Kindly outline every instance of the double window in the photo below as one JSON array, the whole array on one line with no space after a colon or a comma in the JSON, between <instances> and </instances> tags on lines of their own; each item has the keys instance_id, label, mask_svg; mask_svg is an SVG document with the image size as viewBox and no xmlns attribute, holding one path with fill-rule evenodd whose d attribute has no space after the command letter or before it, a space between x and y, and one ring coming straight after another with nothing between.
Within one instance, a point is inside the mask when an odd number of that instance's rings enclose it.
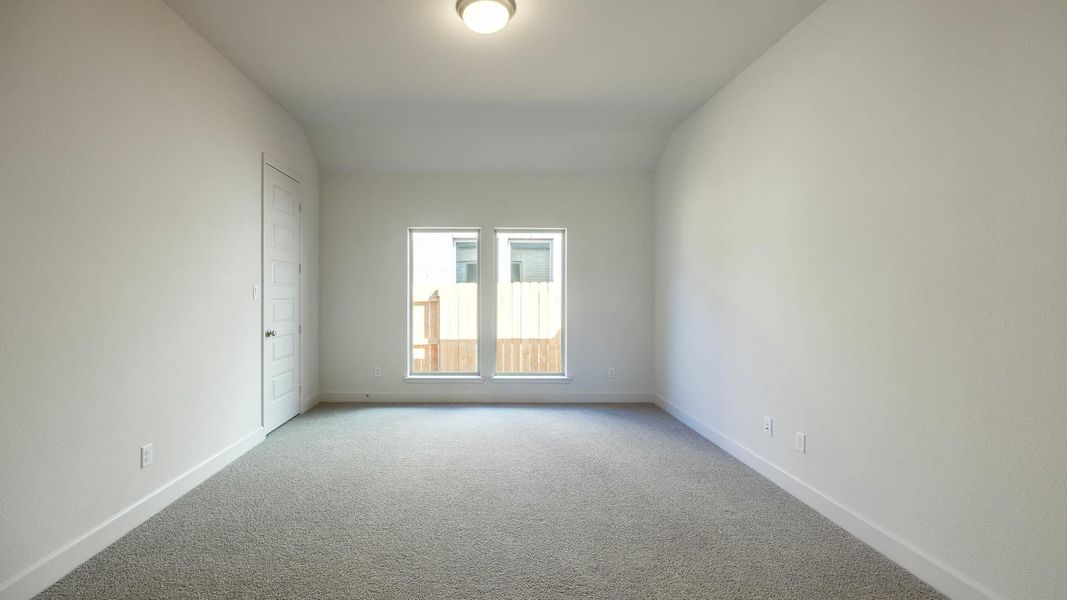
<instances>
[{"instance_id":1,"label":"double window","mask_svg":"<svg viewBox=\"0 0 1067 600\"><path fill-rule=\"evenodd\" d=\"M481 231L475 228L434 229L410 228L409 235L408 369L410 378L453 378L461 380L480 377L481 303L489 303L494 317L486 348L493 348L492 362L494 379L531 378L563 378L566 374L566 277L565 229L496 229L493 236L489 258L493 263L491 289L483 292L480 288Z\"/></svg>"}]
</instances>

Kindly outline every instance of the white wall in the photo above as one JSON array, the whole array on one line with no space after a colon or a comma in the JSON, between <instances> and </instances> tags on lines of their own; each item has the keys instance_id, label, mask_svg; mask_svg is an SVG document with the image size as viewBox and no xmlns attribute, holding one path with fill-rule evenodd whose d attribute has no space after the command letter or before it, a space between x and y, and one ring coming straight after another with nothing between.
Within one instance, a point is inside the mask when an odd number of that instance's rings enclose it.
<instances>
[{"instance_id":1,"label":"white wall","mask_svg":"<svg viewBox=\"0 0 1067 600\"><path fill-rule=\"evenodd\" d=\"M302 129L161 2L154 0L15 0L0 5L0 257L0 584L208 457L260 427L260 310L250 291L260 276L260 154L266 151L303 173L305 198L304 359L305 404L317 392L317 166ZM154 442L155 465L139 470L139 446Z\"/></svg>"},{"instance_id":2,"label":"white wall","mask_svg":"<svg viewBox=\"0 0 1067 600\"><path fill-rule=\"evenodd\" d=\"M323 175L322 208L322 320L330 325L322 330L322 388L326 399L342 399L399 400L562 400L646 401L652 385L651 348L652 259L651 255L652 181L651 175L444 175L328 174ZM406 235L409 226L457 226L482 227L482 246L491 247L493 227L564 227L568 229L569 368L573 381L568 384L455 384L404 383L406 352ZM483 284L482 328L492 325L488 301L492 288ZM482 344L483 375L492 367L492 348ZM482 283L490 281L491 269L483 264ZM617 368L616 379L607 379L608 367ZM384 369L381 378L372 377L375 365Z\"/></svg>"},{"instance_id":3,"label":"white wall","mask_svg":"<svg viewBox=\"0 0 1067 600\"><path fill-rule=\"evenodd\" d=\"M1067 401L1067 16L1063 1L925 0L830 0L677 129L656 174L656 388L667 402L753 452L994 595L1016 599L1062 598L1067 588ZM778 433L771 439L760 431L762 415L774 415ZM793 431L807 432L807 456L792 450Z\"/></svg>"}]
</instances>

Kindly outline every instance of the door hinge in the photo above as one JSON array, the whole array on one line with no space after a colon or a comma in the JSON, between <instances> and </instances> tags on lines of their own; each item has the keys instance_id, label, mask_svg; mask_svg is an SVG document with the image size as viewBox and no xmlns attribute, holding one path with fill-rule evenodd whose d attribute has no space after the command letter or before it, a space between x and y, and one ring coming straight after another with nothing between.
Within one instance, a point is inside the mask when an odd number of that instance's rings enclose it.
<instances>
[{"instance_id":1,"label":"door hinge","mask_svg":"<svg viewBox=\"0 0 1067 600\"><path fill-rule=\"evenodd\" d=\"M298 325L298 334L301 333L302 333L302 325Z\"/></svg>"},{"instance_id":2,"label":"door hinge","mask_svg":"<svg viewBox=\"0 0 1067 600\"><path fill-rule=\"evenodd\" d=\"M302 213L302 207L303 205L301 201L298 206L298 212Z\"/></svg>"},{"instance_id":3,"label":"door hinge","mask_svg":"<svg viewBox=\"0 0 1067 600\"><path fill-rule=\"evenodd\" d=\"M302 264L299 264L298 267L298 273L302 273Z\"/></svg>"}]
</instances>

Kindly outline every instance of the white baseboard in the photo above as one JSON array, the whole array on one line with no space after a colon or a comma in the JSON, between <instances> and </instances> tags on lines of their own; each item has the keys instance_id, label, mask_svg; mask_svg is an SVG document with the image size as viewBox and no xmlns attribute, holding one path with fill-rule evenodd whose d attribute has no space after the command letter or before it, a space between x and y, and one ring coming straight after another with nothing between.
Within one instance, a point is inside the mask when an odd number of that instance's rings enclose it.
<instances>
[{"instance_id":1,"label":"white baseboard","mask_svg":"<svg viewBox=\"0 0 1067 600\"><path fill-rule=\"evenodd\" d=\"M658 395L653 393L654 402L669 414L830 520L941 592L955 600L1005 600L1001 596L983 586L964 574L917 548L801 480Z\"/></svg>"},{"instance_id":2,"label":"white baseboard","mask_svg":"<svg viewBox=\"0 0 1067 600\"><path fill-rule=\"evenodd\" d=\"M21 600L31 598L57 581L81 564L114 542L265 439L263 428L257 428L218 452L79 536L0 584L0 600Z\"/></svg>"},{"instance_id":3,"label":"white baseboard","mask_svg":"<svg viewBox=\"0 0 1067 600\"><path fill-rule=\"evenodd\" d=\"M321 402L338 403L544 403L548 404L571 403L650 403L654 401L653 397L646 393L616 392L560 392L557 385L551 391L531 390L499 392L467 392L448 389L441 391L428 391L416 390L400 392L322 392L317 397Z\"/></svg>"},{"instance_id":4,"label":"white baseboard","mask_svg":"<svg viewBox=\"0 0 1067 600\"><path fill-rule=\"evenodd\" d=\"M300 412L300 414L304 414L313 408L318 404L323 401L323 395L319 393L312 396L307 403L302 405Z\"/></svg>"}]
</instances>

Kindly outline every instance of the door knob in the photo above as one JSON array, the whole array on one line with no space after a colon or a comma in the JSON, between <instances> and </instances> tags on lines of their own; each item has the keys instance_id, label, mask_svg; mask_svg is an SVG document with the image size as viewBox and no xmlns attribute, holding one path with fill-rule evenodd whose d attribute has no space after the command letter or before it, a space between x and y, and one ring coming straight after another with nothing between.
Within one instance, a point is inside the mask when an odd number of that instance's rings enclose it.
<instances>
[{"instance_id":1,"label":"door knob","mask_svg":"<svg viewBox=\"0 0 1067 600\"><path fill-rule=\"evenodd\" d=\"M265 337L272 337L276 336L276 332L272 329L268 329L265 334Z\"/></svg>"}]
</instances>

